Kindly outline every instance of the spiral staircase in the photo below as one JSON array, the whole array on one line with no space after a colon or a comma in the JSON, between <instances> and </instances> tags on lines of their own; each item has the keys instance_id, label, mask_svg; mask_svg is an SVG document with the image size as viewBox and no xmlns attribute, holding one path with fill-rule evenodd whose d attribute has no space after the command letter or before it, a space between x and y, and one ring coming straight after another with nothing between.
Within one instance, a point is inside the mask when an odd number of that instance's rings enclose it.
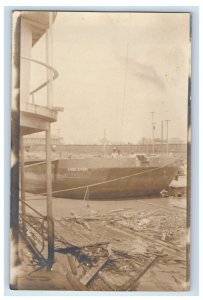
<instances>
[{"instance_id":1,"label":"spiral staircase","mask_svg":"<svg viewBox=\"0 0 203 300\"><path fill-rule=\"evenodd\" d=\"M56 17L56 12L46 12L44 11L40 12L26 11L21 13L21 23L20 46L20 134L24 135L42 131L47 131L51 122L57 122L57 118L58 108L53 107L52 92L52 83L58 76L58 72L52 65L52 27ZM45 68L47 72L47 80L34 89L30 91L31 68L31 64L36 64L40 67L39 72L44 71L41 69ZM34 45L39 42L40 38L46 33L46 62L35 59L31 57L31 50ZM43 90L41 89L47 88L47 94L46 105L40 105L36 103L35 97L38 91Z\"/></svg>"}]
</instances>

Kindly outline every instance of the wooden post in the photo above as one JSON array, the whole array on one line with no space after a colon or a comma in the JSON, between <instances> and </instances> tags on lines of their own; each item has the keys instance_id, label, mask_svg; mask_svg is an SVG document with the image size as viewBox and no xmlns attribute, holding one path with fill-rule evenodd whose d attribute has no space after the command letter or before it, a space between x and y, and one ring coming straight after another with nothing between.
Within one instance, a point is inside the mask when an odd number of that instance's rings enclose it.
<instances>
[{"instance_id":1,"label":"wooden post","mask_svg":"<svg viewBox=\"0 0 203 300\"><path fill-rule=\"evenodd\" d=\"M90 205L89 204L89 199L90 195L89 192L89 188L88 186L87 197L87 207L88 209Z\"/></svg>"},{"instance_id":2,"label":"wooden post","mask_svg":"<svg viewBox=\"0 0 203 300\"><path fill-rule=\"evenodd\" d=\"M50 123L48 129L46 132L46 166L47 188L47 212L48 234L48 260L47 269L50 270L54 262L54 228L52 208L52 180L51 157L51 130ZM46 62L48 65L52 65L52 33L53 13L49 11L49 28L46 33ZM47 87L47 105L50 109L51 108L53 104L53 95L52 90L53 76L52 71L48 69L47 72L47 78L48 82Z\"/></svg>"},{"instance_id":3,"label":"wooden post","mask_svg":"<svg viewBox=\"0 0 203 300\"><path fill-rule=\"evenodd\" d=\"M52 66L53 56L53 32L52 27L53 17L53 13L51 12L49 12L49 29L47 29L46 34L46 64L50 66ZM49 81L48 85L47 86L47 106L51 108L53 105L53 74L52 70L48 69L47 70L47 78Z\"/></svg>"},{"instance_id":4,"label":"wooden post","mask_svg":"<svg viewBox=\"0 0 203 300\"><path fill-rule=\"evenodd\" d=\"M48 260L47 269L50 270L54 262L54 225L53 221L52 204L52 178L51 159L51 133L50 126L49 124L49 128L46 132L46 167L47 187L47 214L48 234Z\"/></svg>"},{"instance_id":5,"label":"wooden post","mask_svg":"<svg viewBox=\"0 0 203 300\"><path fill-rule=\"evenodd\" d=\"M22 226L23 234L26 234L26 225L25 221L26 213L25 196L25 188L24 171L24 139L22 134L20 137L20 148L21 158L20 162L21 170L20 168L21 182L21 203L22 221Z\"/></svg>"}]
</instances>

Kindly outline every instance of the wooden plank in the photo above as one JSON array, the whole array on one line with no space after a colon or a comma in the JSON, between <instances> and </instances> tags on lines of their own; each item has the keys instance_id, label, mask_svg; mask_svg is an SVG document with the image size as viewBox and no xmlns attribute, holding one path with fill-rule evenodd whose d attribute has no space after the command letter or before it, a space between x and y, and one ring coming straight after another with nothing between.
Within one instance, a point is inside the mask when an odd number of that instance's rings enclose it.
<instances>
[{"instance_id":1,"label":"wooden plank","mask_svg":"<svg viewBox=\"0 0 203 300\"><path fill-rule=\"evenodd\" d=\"M78 247L82 246L91 242L91 240L85 237L84 234L82 235L83 232L80 230L81 231L77 233L72 230L64 230L64 225L57 222L55 224L55 230L56 234L58 234L65 242L66 240L68 244L73 245Z\"/></svg>"},{"instance_id":2,"label":"wooden plank","mask_svg":"<svg viewBox=\"0 0 203 300\"><path fill-rule=\"evenodd\" d=\"M169 244L160 240L154 239L151 238L140 233L139 233L136 231L135 235L129 233L122 230L109 225L106 225L107 228L111 228L113 230L121 233L134 239L136 239L136 236L138 236L144 239L144 240L152 242L153 244L157 244L161 245L170 255L170 253L178 257L184 258L184 256L179 249L177 249L173 247Z\"/></svg>"},{"instance_id":3,"label":"wooden plank","mask_svg":"<svg viewBox=\"0 0 203 300\"><path fill-rule=\"evenodd\" d=\"M149 258L149 259L146 266L145 266L139 270L138 274L134 277L132 278L123 285L117 290L122 291L131 291L136 290L136 288L135 286L138 281L148 270L154 263L158 257L159 256L157 256L153 257Z\"/></svg>"},{"instance_id":4,"label":"wooden plank","mask_svg":"<svg viewBox=\"0 0 203 300\"><path fill-rule=\"evenodd\" d=\"M113 210L110 211L109 214L113 213L122 212L127 210L131 210L134 208L131 207L129 208L125 208Z\"/></svg>"},{"instance_id":5,"label":"wooden plank","mask_svg":"<svg viewBox=\"0 0 203 300\"><path fill-rule=\"evenodd\" d=\"M80 291L86 291L88 290L86 286L81 283L78 279L79 278L77 278L69 273L70 272L67 272L66 277L66 278L68 282L71 286L71 290Z\"/></svg>"},{"instance_id":6,"label":"wooden plank","mask_svg":"<svg viewBox=\"0 0 203 300\"><path fill-rule=\"evenodd\" d=\"M47 267L49 271L54 263L54 223L53 219L52 200L52 177L51 158L51 146L50 148L51 142L51 130L50 123L48 128L49 128L46 132L46 173L47 193L47 213L48 233L48 260Z\"/></svg>"},{"instance_id":7,"label":"wooden plank","mask_svg":"<svg viewBox=\"0 0 203 300\"><path fill-rule=\"evenodd\" d=\"M105 246L103 245L107 245L111 242L107 241L104 241L100 242L94 242L87 244L85 244L77 248L95 247L94 246L96 247Z\"/></svg>"},{"instance_id":8,"label":"wooden plank","mask_svg":"<svg viewBox=\"0 0 203 300\"><path fill-rule=\"evenodd\" d=\"M67 254L67 258L72 272L75 276L77 274L77 270L73 256L71 254Z\"/></svg>"},{"instance_id":9,"label":"wooden plank","mask_svg":"<svg viewBox=\"0 0 203 300\"><path fill-rule=\"evenodd\" d=\"M82 279L80 279L80 282L84 285L86 286L97 274L103 267L107 262L110 259L108 258L104 258L106 259L102 259L99 263L99 264L92 268L84 275Z\"/></svg>"}]
</instances>

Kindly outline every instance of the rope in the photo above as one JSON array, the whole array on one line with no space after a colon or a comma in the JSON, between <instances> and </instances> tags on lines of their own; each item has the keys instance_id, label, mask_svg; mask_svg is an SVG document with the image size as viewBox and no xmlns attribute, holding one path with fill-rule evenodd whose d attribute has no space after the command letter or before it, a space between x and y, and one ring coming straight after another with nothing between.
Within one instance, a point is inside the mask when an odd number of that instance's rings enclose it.
<instances>
[{"instance_id":1,"label":"rope","mask_svg":"<svg viewBox=\"0 0 203 300\"><path fill-rule=\"evenodd\" d=\"M84 200L85 202L86 198L88 192L89 186L87 186L84 198L83 200Z\"/></svg>"},{"instance_id":2,"label":"rope","mask_svg":"<svg viewBox=\"0 0 203 300\"><path fill-rule=\"evenodd\" d=\"M107 183L114 182L124 179L135 177L146 173L153 172L157 170L161 169L171 164L171 162L167 164L160 167L155 168L145 171L121 177L116 178L109 180L101 182L88 185L86 185L78 187L70 188L61 190L53 191L52 194L56 194L62 192L77 190L87 188L88 186L88 190L91 187L102 185ZM42 195L46 195L46 193L42 193Z\"/></svg>"},{"instance_id":3,"label":"rope","mask_svg":"<svg viewBox=\"0 0 203 300\"><path fill-rule=\"evenodd\" d=\"M28 164L29 165L24 165L24 168L27 168L32 167L38 165L46 164L46 161L40 161L40 162ZM53 160L50 162L54 162L57 160Z\"/></svg>"},{"instance_id":4,"label":"rope","mask_svg":"<svg viewBox=\"0 0 203 300\"><path fill-rule=\"evenodd\" d=\"M89 186L87 186L85 194L83 201L85 202L87 199L87 207L89 207Z\"/></svg>"}]
</instances>

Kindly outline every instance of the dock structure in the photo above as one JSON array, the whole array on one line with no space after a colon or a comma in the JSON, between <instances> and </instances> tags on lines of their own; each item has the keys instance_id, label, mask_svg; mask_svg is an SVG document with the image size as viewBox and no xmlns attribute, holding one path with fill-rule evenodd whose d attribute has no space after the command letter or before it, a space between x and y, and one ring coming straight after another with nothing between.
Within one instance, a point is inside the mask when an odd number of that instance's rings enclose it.
<instances>
[{"instance_id":1,"label":"dock structure","mask_svg":"<svg viewBox=\"0 0 203 300\"><path fill-rule=\"evenodd\" d=\"M24 180L24 152L23 137L26 135L31 133L45 131L46 133L46 166L47 188L47 212L48 234L48 262L47 266L49 270L54 262L54 230L52 210L52 185L51 162L51 143L50 139L51 135L50 123L57 121L57 112L53 105L53 80L59 75L52 65L52 59L53 53L52 49L53 45L53 33L52 26L56 16L56 13L52 12L23 12L21 15L21 26L20 49L20 62L21 66L20 71L20 119L21 159L21 184L22 216L24 221L25 217L26 211L25 207ZM31 63L35 63L47 69L47 80L31 91L29 86L31 71ZM36 60L31 57L31 49L39 40L43 34L46 34L46 62ZM45 86L47 89L46 105L44 106L35 103L35 94ZM23 223L23 228L25 231L25 226Z\"/></svg>"},{"instance_id":2,"label":"dock structure","mask_svg":"<svg viewBox=\"0 0 203 300\"><path fill-rule=\"evenodd\" d=\"M41 132L46 132L46 166L47 188L46 198L47 204L47 214L44 219L47 223L48 248L47 257L47 269L51 269L54 259L54 226L52 212L52 185L51 162L51 123L57 121L58 108L55 108L53 104L53 80L57 78L58 73L52 65L53 48L53 32L52 27L56 17L56 12L41 11L37 12L31 11L23 11L18 13L17 20L14 25L13 31L18 34L14 34L13 59L13 71L15 68L18 78L12 86L18 86L18 92L20 96L17 100L19 111L18 116L20 120L18 136L20 140L19 145L20 152L19 163L19 182L20 196L11 196L11 218L21 216L21 228L18 222L11 221L11 231L15 237L18 237L18 233L20 229L26 239L27 227L26 210L27 206L25 194L24 181L24 137L29 134ZM40 72L40 68L45 68L47 79L32 91L30 86L31 74L31 64L37 64ZM46 62L32 58L32 47L40 40L43 35L46 35ZM47 89L46 99L43 99L43 105L36 100L36 93L42 89ZM12 127L16 126L17 122L14 123L13 114L12 116ZM15 175L12 169L11 174ZM13 184L11 176L11 185ZM12 134L12 140L14 135Z\"/></svg>"}]
</instances>

